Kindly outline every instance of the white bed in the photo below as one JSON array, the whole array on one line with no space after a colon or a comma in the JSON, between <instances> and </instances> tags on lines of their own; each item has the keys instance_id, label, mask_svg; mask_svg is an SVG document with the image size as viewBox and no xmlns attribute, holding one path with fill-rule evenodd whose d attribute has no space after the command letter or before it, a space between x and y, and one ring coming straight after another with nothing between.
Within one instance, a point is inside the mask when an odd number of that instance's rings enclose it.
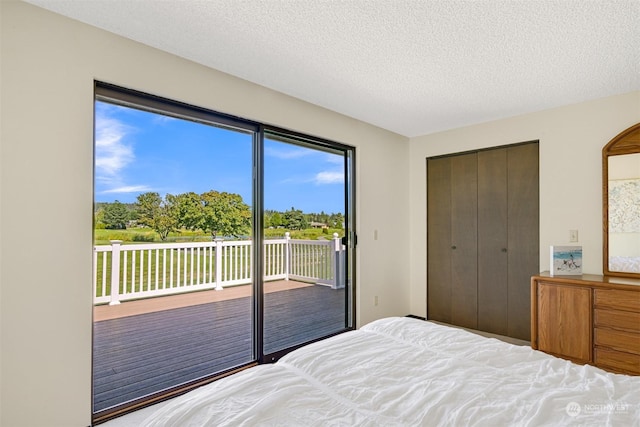
<instances>
[{"instance_id":1,"label":"white bed","mask_svg":"<svg viewBox=\"0 0 640 427\"><path fill-rule=\"evenodd\" d=\"M145 421L142 426L425 426L439 425L462 426L558 426L573 425L614 426L640 426L640 377L612 374L591 366L580 366L522 346L516 346L461 330L410 318L386 318L371 323L359 329L295 350L273 365L260 365L185 394L164 406Z\"/></svg>"}]
</instances>

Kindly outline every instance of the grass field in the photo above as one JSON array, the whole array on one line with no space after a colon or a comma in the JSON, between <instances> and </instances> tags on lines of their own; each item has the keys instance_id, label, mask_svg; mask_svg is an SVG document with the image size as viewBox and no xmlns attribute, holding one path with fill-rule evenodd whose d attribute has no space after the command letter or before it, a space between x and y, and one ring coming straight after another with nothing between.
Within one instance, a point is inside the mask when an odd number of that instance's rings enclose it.
<instances>
[{"instance_id":1,"label":"grass field","mask_svg":"<svg viewBox=\"0 0 640 427\"><path fill-rule=\"evenodd\" d=\"M125 244L161 242L158 233L149 228L129 228L131 229L120 230L94 229L94 245L109 245L111 240L120 240ZM276 238L283 238L285 232L289 231L292 239L311 240L316 240L320 238L327 239L332 239L334 233L338 233L340 238L344 236L344 229L310 229L301 230L269 229L264 230L265 239ZM181 230L183 231L170 233L165 243L204 241L210 241L212 236L206 235L199 231Z\"/></svg>"},{"instance_id":2,"label":"grass field","mask_svg":"<svg viewBox=\"0 0 640 427\"><path fill-rule=\"evenodd\" d=\"M120 230L98 229L94 229L94 245L106 245L110 244L110 240L121 240L124 244L162 242L157 232L149 228L129 228L131 229ZM204 235L200 232L196 232L188 230L184 230L178 233L170 233L165 243L200 241L211 241L210 235Z\"/></svg>"}]
</instances>

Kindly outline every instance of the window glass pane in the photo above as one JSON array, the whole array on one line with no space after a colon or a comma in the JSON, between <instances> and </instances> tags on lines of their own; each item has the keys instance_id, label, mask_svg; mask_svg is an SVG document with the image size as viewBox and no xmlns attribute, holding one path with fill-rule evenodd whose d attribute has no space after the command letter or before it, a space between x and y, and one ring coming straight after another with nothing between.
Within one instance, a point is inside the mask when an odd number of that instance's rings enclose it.
<instances>
[{"instance_id":1,"label":"window glass pane","mask_svg":"<svg viewBox=\"0 0 640 427\"><path fill-rule=\"evenodd\" d=\"M252 229L253 133L191 120L97 99L95 103L95 180L93 397L95 413L248 363L256 359L253 343Z\"/></svg>"},{"instance_id":2,"label":"window glass pane","mask_svg":"<svg viewBox=\"0 0 640 427\"><path fill-rule=\"evenodd\" d=\"M265 238L264 317L264 353L268 355L345 329L347 309L345 283L344 249L341 240L345 233L345 156L341 151L319 146L290 137L267 134L264 143L264 232ZM274 266L283 266L281 271Z\"/></svg>"}]
</instances>

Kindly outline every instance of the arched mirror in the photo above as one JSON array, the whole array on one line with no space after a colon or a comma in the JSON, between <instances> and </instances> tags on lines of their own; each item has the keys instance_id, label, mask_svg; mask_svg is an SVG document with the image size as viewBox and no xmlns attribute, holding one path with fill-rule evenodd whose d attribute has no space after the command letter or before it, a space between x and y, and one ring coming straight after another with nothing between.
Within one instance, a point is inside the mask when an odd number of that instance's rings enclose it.
<instances>
[{"instance_id":1,"label":"arched mirror","mask_svg":"<svg viewBox=\"0 0 640 427\"><path fill-rule=\"evenodd\" d=\"M640 278L640 122L622 132L610 141L603 149L603 271L605 275Z\"/></svg>"}]
</instances>

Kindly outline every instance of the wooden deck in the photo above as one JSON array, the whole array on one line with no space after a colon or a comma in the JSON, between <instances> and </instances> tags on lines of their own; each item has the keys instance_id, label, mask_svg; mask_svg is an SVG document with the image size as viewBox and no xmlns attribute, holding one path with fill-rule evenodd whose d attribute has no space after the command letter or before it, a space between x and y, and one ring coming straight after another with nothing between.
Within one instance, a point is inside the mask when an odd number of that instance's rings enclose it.
<instances>
[{"instance_id":1,"label":"wooden deck","mask_svg":"<svg viewBox=\"0 0 640 427\"><path fill-rule=\"evenodd\" d=\"M97 306L94 315L94 411L98 411L252 361L252 309L249 286L216 291L126 303L116 306ZM270 353L344 329L345 290L334 290L328 287L290 282L272 282L265 289L265 317L264 321L265 353Z\"/></svg>"}]
</instances>

